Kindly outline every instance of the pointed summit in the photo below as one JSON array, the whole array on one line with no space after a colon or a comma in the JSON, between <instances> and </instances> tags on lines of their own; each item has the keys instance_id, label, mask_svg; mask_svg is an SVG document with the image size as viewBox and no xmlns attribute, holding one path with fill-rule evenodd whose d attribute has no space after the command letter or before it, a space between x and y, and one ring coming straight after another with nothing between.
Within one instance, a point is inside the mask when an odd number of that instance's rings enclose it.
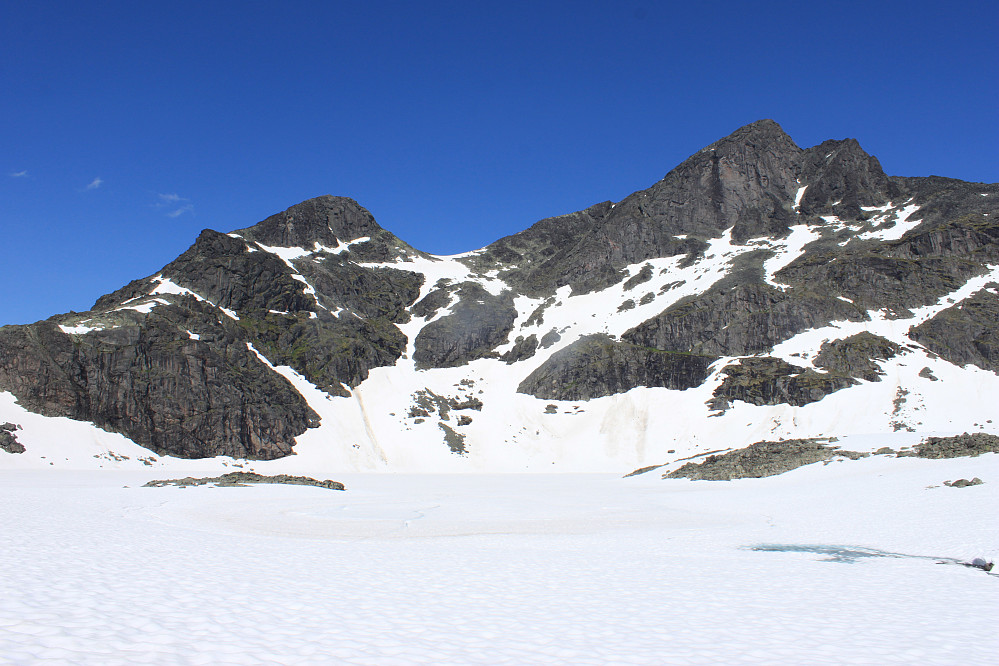
<instances>
[{"instance_id":1,"label":"pointed summit","mask_svg":"<svg viewBox=\"0 0 999 666\"><path fill-rule=\"evenodd\" d=\"M340 242L347 242L364 237L372 237L383 230L375 221L371 213L351 198L326 195L304 201L270 217L250 228L242 229L237 232L247 238L268 245L286 247L310 247L316 242L328 246L335 246Z\"/></svg>"},{"instance_id":2,"label":"pointed summit","mask_svg":"<svg viewBox=\"0 0 999 666\"><path fill-rule=\"evenodd\" d=\"M884 172L877 158L865 152L856 139L850 138L842 140L828 140L805 151L801 158L801 183L808 186L800 206L801 213L810 214L833 213L845 219L857 218L861 213L861 205L880 205L899 196L899 189Z\"/></svg>"},{"instance_id":3,"label":"pointed summit","mask_svg":"<svg viewBox=\"0 0 999 666\"><path fill-rule=\"evenodd\" d=\"M422 254L380 226L369 211L352 199L347 197L324 195L301 202L250 227L234 232L247 240L270 246L313 249L317 244L327 247L337 247L343 244L352 244L350 253L356 260L383 261Z\"/></svg>"},{"instance_id":4,"label":"pointed summit","mask_svg":"<svg viewBox=\"0 0 999 666\"><path fill-rule=\"evenodd\" d=\"M700 152L716 151L740 147L792 153L797 153L801 150L776 121L769 119L762 119L741 127L725 137L707 147Z\"/></svg>"}]
</instances>

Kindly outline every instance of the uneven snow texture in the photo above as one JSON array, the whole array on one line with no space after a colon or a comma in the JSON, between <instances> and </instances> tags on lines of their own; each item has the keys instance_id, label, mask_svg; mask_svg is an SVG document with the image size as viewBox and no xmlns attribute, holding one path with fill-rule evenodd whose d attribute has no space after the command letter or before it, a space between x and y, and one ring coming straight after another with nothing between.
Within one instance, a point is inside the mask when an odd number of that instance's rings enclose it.
<instances>
[{"instance_id":1,"label":"uneven snow texture","mask_svg":"<svg viewBox=\"0 0 999 666\"><path fill-rule=\"evenodd\" d=\"M954 563L999 554L995 511L999 497L999 455L978 458L932 461L881 457L808 466L779 477L725 482L662 481L656 473L626 479L605 475L346 475L347 492L292 486L141 488L159 472L0 471L0 663L165 664L994 664L999 645L994 623L998 578ZM942 481L979 475L985 484L963 489L942 487ZM870 555L830 561L831 547ZM753 546L785 548L793 552L754 552Z\"/></svg>"}]
</instances>

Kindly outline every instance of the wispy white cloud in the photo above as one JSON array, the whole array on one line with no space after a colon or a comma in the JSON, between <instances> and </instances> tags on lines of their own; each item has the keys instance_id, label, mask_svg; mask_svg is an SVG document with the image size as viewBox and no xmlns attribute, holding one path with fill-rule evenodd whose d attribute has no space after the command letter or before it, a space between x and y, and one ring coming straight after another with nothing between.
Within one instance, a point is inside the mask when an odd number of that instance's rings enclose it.
<instances>
[{"instance_id":1,"label":"wispy white cloud","mask_svg":"<svg viewBox=\"0 0 999 666\"><path fill-rule=\"evenodd\" d=\"M155 208L162 210L167 217L176 218L186 213L193 213L194 205L190 203L190 199L175 193L157 193L157 201L151 205Z\"/></svg>"},{"instance_id":2,"label":"wispy white cloud","mask_svg":"<svg viewBox=\"0 0 999 666\"><path fill-rule=\"evenodd\" d=\"M174 218L179 217L179 216L189 212L193 212L194 207L192 204L188 204L172 211L166 213L167 217Z\"/></svg>"},{"instance_id":3,"label":"wispy white cloud","mask_svg":"<svg viewBox=\"0 0 999 666\"><path fill-rule=\"evenodd\" d=\"M21 178L28 177L28 172L27 170L23 170L21 171L9 173L10 177L17 178Z\"/></svg>"},{"instance_id":4,"label":"wispy white cloud","mask_svg":"<svg viewBox=\"0 0 999 666\"><path fill-rule=\"evenodd\" d=\"M96 177L84 188L87 190L93 190L98 188L102 185L104 181L100 177Z\"/></svg>"}]
</instances>

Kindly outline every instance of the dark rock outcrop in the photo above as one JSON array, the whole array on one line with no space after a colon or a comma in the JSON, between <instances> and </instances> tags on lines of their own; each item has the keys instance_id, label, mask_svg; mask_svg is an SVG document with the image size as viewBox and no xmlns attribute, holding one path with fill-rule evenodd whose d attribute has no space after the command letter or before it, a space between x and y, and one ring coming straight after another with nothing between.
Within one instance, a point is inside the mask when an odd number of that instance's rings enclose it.
<instances>
[{"instance_id":1,"label":"dark rock outcrop","mask_svg":"<svg viewBox=\"0 0 999 666\"><path fill-rule=\"evenodd\" d=\"M909 337L946 360L960 366L971 364L999 374L999 288L999 284L992 283L969 298L940 312L935 316L910 330Z\"/></svg>"},{"instance_id":2,"label":"dark rock outcrop","mask_svg":"<svg viewBox=\"0 0 999 666\"><path fill-rule=\"evenodd\" d=\"M449 306L451 302L453 293L458 289L457 285L451 285L449 280L439 280L431 291L422 299L413 305L410 311L413 316L424 318L430 318L436 315L438 311Z\"/></svg>"},{"instance_id":3,"label":"dark rock outcrop","mask_svg":"<svg viewBox=\"0 0 999 666\"><path fill-rule=\"evenodd\" d=\"M936 176L924 177L891 177L891 181L899 187L902 192L899 197L920 206L916 216L923 221L923 225L913 233L924 237L916 245L925 255L944 250L966 254L978 250L994 251L994 244L990 250L987 243L982 245L980 233L994 234L995 223L990 224L986 218L994 216L999 208L999 184L974 183ZM987 231L990 226L994 231Z\"/></svg>"},{"instance_id":4,"label":"dark rock outcrop","mask_svg":"<svg viewBox=\"0 0 999 666\"><path fill-rule=\"evenodd\" d=\"M515 342L513 348L501 357L506 363L511 364L533 357L537 350L539 345L538 338L534 333L525 338L519 335Z\"/></svg>"},{"instance_id":5,"label":"dark rock outcrop","mask_svg":"<svg viewBox=\"0 0 999 666\"><path fill-rule=\"evenodd\" d=\"M294 438L319 420L293 387L246 348L249 343L275 365L289 365L331 395L347 395L347 389L363 381L371 368L392 364L405 352L406 338L393 323L409 320L407 309L419 295L424 276L403 270L362 268L342 254L319 252L302 256L292 264L256 245L335 246L367 235L374 239L365 256L398 257L411 251L375 224L369 214L350 200L324 197L304 203L233 236L206 229L187 251L153 277L137 280L98 300L92 311L29 326L0 328L0 390L10 390L24 406L42 414L75 418L127 436L159 454L193 457L222 456L272 458L291 454ZM174 287L163 288L164 279L192 293L176 294ZM81 334L65 334L56 324L66 324Z\"/></svg>"},{"instance_id":6,"label":"dark rock outcrop","mask_svg":"<svg viewBox=\"0 0 999 666\"><path fill-rule=\"evenodd\" d=\"M830 293L850 299L857 310L887 310L890 316L911 317L910 308L928 305L963 285L970 278L985 271L983 265L960 257L950 256L925 257L919 260L890 255L884 244L872 241L832 251L817 251L804 255L776 274L776 279L794 286L821 285Z\"/></svg>"},{"instance_id":7,"label":"dark rock outcrop","mask_svg":"<svg viewBox=\"0 0 999 666\"><path fill-rule=\"evenodd\" d=\"M477 283L463 283L457 291L459 300L450 313L430 323L421 330L415 341L415 350L413 356L418 368L456 367L479 358L497 356L493 349L507 340L517 314L510 291L495 297Z\"/></svg>"},{"instance_id":8,"label":"dark rock outcrop","mask_svg":"<svg viewBox=\"0 0 999 666\"><path fill-rule=\"evenodd\" d=\"M391 365L406 351L406 338L396 326L384 318L364 319L350 314L334 317L322 312L316 319L259 311L253 315L244 314L239 323L257 349L276 365L288 365L302 374L310 381L332 395L349 395L344 386L353 387L364 381L372 368Z\"/></svg>"},{"instance_id":9,"label":"dark rock outcrop","mask_svg":"<svg viewBox=\"0 0 999 666\"><path fill-rule=\"evenodd\" d=\"M693 257L705 247L703 239L717 237L729 228L737 240L766 235L784 235L795 218L789 204L797 189L799 147L772 120L764 120L746 126L690 157L649 189L634 193L612 207L604 203L577 214L572 240L557 248L557 240L550 243L545 252L520 259L521 271L507 278L527 293L549 292L554 286L571 285L575 293L585 293L622 280L621 268L653 258L685 254ZM516 236L497 242L508 246Z\"/></svg>"},{"instance_id":10,"label":"dark rock outcrop","mask_svg":"<svg viewBox=\"0 0 999 666\"><path fill-rule=\"evenodd\" d=\"M540 341L540 347L547 349L560 341L561 341L561 336L557 330L552 329L543 335Z\"/></svg>"},{"instance_id":11,"label":"dark rock outcrop","mask_svg":"<svg viewBox=\"0 0 999 666\"><path fill-rule=\"evenodd\" d=\"M5 423L0 426L0 449L8 453L15 454L24 453L26 449L18 440L15 432L20 429L20 426L12 423Z\"/></svg>"},{"instance_id":12,"label":"dark rock outcrop","mask_svg":"<svg viewBox=\"0 0 999 666\"><path fill-rule=\"evenodd\" d=\"M444 441L452 453L463 456L467 454L467 449L465 443L465 435L456 431L451 427L443 423L438 423L439 428L444 432Z\"/></svg>"},{"instance_id":13,"label":"dark rock outcrop","mask_svg":"<svg viewBox=\"0 0 999 666\"><path fill-rule=\"evenodd\" d=\"M463 397L452 397L439 395L428 389L423 389L413 394L414 403L410 408L408 414L410 418L428 417L435 413L444 421L450 421L450 411L471 410L480 411L484 404L478 398L467 394Z\"/></svg>"},{"instance_id":14,"label":"dark rock outcrop","mask_svg":"<svg viewBox=\"0 0 999 666\"><path fill-rule=\"evenodd\" d=\"M819 401L827 395L857 383L853 378L833 372L823 374L812 369L793 365L781 359L770 357L742 358L739 363L727 366L723 369L725 378L715 391L710 405L712 409L728 409L734 399L757 405L769 405L786 404L800 406Z\"/></svg>"},{"instance_id":15,"label":"dark rock outcrop","mask_svg":"<svg viewBox=\"0 0 999 666\"><path fill-rule=\"evenodd\" d=\"M829 293L850 299L859 308L865 310L884 309L899 316L909 316L911 308L932 304L961 286L970 278L984 273L986 264L999 262L999 218L999 206L985 202L999 198L978 196L967 183L963 205L946 196L947 204L938 203L936 211L920 209L916 214L925 221L899 240L882 242L852 240L844 248L834 243L817 246L778 272L775 277L782 282L801 287L820 285ZM956 213L956 217L942 219L941 208ZM982 216L983 209L992 211L994 215Z\"/></svg>"},{"instance_id":16,"label":"dark rock outcrop","mask_svg":"<svg viewBox=\"0 0 999 666\"><path fill-rule=\"evenodd\" d=\"M362 318L379 318L395 323L404 323L410 320L409 308L419 296L424 279L423 275L409 271L387 268L374 268L362 267L341 255L322 254L313 261L301 261L296 263L301 273L316 290L318 301L328 311L345 310Z\"/></svg>"},{"instance_id":17,"label":"dark rock outcrop","mask_svg":"<svg viewBox=\"0 0 999 666\"><path fill-rule=\"evenodd\" d=\"M987 453L999 453L999 436L985 433L962 433L964 434L948 437L929 437L924 441L909 450L899 452L897 455L901 457L905 456L936 459L963 457L972 457Z\"/></svg>"},{"instance_id":18,"label":"dark rock outcrop","mask_svg":"<svg viewBox=\"0 0 999 666\"><path fill-rule=\"evenodd\" d=\"M842 375L872 381L879 381L883 373L876 361L893 358L904 351L902 347L882 337L867 332L863 332L847 338L824 343L814 359L814 365Z\"/></svg>"},{"instance_id":19,"label":"dark rock outcrop","mask_svg":"<svg viewBox=\"0 0 999 666\"><path fill-rule=\"evenodd\" d=\"M651 279L653 275L653 270L650 264L646 264L633 276L624 282L623 289L629 290Z\"/></svg>"},{"instance_id":20,"label":"dark rock outcrop","mask_svg":"<svg viewBox=\"0 0 999 666\"><path fill-rule=\"evenodd\" d=\"M720 284L700 295L681 300L663 312L625 333L621 339L636 345L672 351L721 356L734 356L754 354L771 350L775 344L803 331L821 326L835 319L862 320L867 316L853 305L828 294L805 288L781 291L759 281L742 284Z\"/></svg>"},{"instance_id":21,"label":"dark rock outcrop","mask_svg":"<svg viewBox=\"0 0 999 666\"><path fill-rule=\"evenodd\" d=\"M854 459L868 455L841 450L828 444L828 440L818 439L791 439L776 442L770 441L757 442L745 448L722 454L707 456L701 463L693 462L687 463L675 471L665 474L662 478L688 478L692 480L729 480L741 478L758 478L778 475L808 464L829 460L839 456Z\"/></svg>"},{"instance_id":22,"label":"dark rock outcrop","mask_svg":"<svg viewBox=\"0 0 999 666\"><path fill-rule=\"evenodd\" d=\"M284 262L273 254L258 251L252 252L243 240L210 230L204 230L192 246L177 259L164 267L162 274L178 284L191 290L214 304L238 312L261 310L270 310L295 312L317 310L315 297L306 293L305 284L292 278L292 273Z\"/></svg>"},{"instance_id":23,"label":"dark rock outcrop","mask_svg":"<svg viewBox=\"0 0 999 666\"><path fill-rule=\"evenodd\" d=\"M520 291L534 295L551 292L552 283L548 282L541 267L545 265L557 265L560 260L560 254L571 248L588 235L605 220L612 207L611 202L603 202L581 211L541 220L526 230L498 240L487 247L480 253L464 260L469 265L483 272L498 268L507 282L517 287Z\"/></svg>"},{"instance_id":24,"label":"dark rock outcrop","mask_svg":"<svg viewBox=\"0 0 999 666\"><path fill-rule=\"evenodd\" d=\"M518 387L518 392L544 399L567 400L586 400L625 391L637 386L660 387L682 390L701 384L709 373L709 367L716 357L684 353L668 352L615 341L605 335L594 335L581 338L567 347L555 353L544 363L524 379Z\"/></svg>"}]
</instances>

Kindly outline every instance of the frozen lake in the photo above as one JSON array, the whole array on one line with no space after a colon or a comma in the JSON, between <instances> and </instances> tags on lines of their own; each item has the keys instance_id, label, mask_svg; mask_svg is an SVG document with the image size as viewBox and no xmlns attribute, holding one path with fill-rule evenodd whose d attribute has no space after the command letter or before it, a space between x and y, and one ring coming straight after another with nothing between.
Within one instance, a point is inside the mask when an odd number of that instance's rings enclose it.
<instances>
[{"instance_id":1,"label":"frozen lake","mask_svg":"<svg viewBox=\"0 0 999 666\"><path fill-rule=\"evenodd\" d=\"M347 485L347 492L294 486L141 488L148 479L183 476L173 471L0 470L0 663L164 664L689 664L714 663L987 664L999 653L999 577L952 563L999 553L999 454L938 461L881 458L813 465L775 478L729 482L663 481L656 473L625 479L615 475L461 475L351 474L333 477ZM967 488L942 487L943 480L976 476L986 484ZM866 556L836 557L837 549Z\"/></svg>"}]
</instances>

